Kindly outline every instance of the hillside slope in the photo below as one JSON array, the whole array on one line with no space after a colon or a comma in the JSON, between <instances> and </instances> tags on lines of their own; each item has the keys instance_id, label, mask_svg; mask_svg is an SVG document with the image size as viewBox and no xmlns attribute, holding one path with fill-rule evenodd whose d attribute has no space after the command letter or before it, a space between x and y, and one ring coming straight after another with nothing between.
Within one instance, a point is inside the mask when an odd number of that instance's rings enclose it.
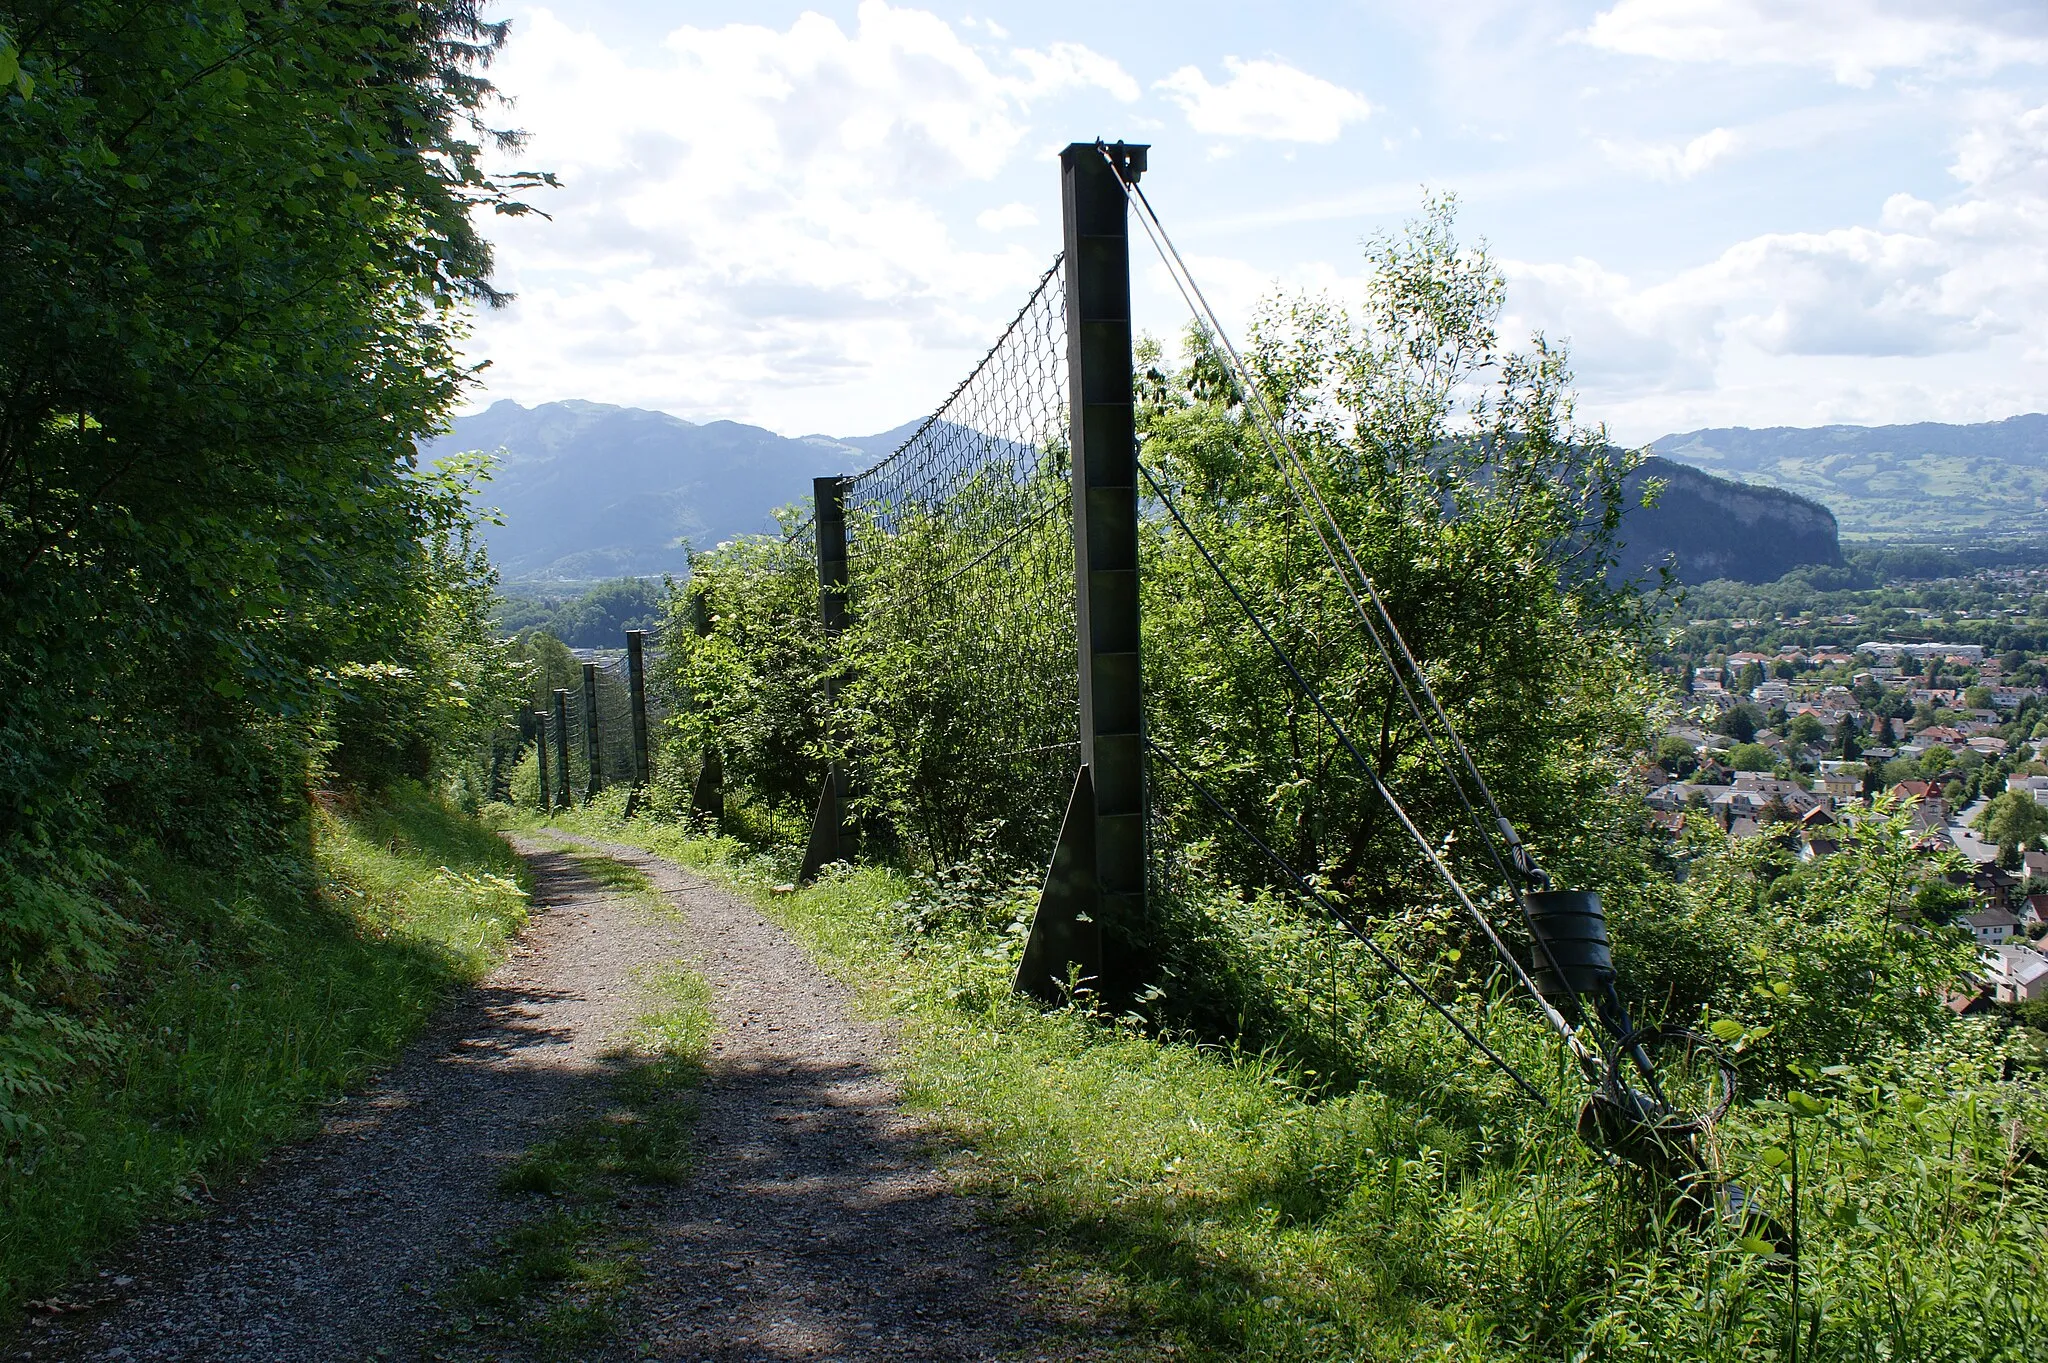
<instances>
[{"instance_id":1,"label":"hillside slope","mask_svg":"<svg viewBox=\"0 0 2048 1363\"><path fill-rule=\"evenodd\" d=\"M491 555L511 580L586 579L685 571L685 543L704 548L735 535L773 530L773 509L809 497L812 477L864 467L873 459L864 449L822 436L788 439L761 428L725 421L697 424L657 412L572 400L526 408L508 400L457 421L451 434L428 444L429 458L467 450L502 451L501 463L479 500L500 511L505 524L484 528Z\"/></svg>"},{"instance_id":2,"label":"hillside slope","mask_svg":"<svg viewBox=\"0 0 2048 1363\"><path fill-rule=\"evenodd\" d=\"M2048 532L2048 415L2036 414L1965 426L1934 423L1873 427L1844 426L1709 429L1665 436L1651 444L1652 453L1717 474L1780 487L1823 502L1836 513L1843 534L1852 538L1948 538Z\"/></svg>"},{"instance_id":3,"label":"hillside slope","mask_svg":"<svg viewBox=\"0 0 2048 1363\"><path fill-rule=\"evenodd\" d=\"M501 512L505 524L484 528L489 550L508 581L528 583L681 573L688 567L685 544L706 547L738 535L771 531L774 509L809 497L812 477L863 469L897 448L916 428L916 422L872 436L789 438L737 422L692 423L663 413L571 400L527 408L508 400L457 421L453 432L426 447L430 458L464 450L501 451L501 464L479 500ZM1675 553L1681 579L1691 583L1718 577L1767 582L1802 564L1840 562L1833 519L1825 507L1773 488L1746 486L1655 458L1634 477L1633 490L1652 475L1667 483L1658 507L1632 512L1623 528L1622 572L1648 574Z\"/></svg>"}]
</instances>

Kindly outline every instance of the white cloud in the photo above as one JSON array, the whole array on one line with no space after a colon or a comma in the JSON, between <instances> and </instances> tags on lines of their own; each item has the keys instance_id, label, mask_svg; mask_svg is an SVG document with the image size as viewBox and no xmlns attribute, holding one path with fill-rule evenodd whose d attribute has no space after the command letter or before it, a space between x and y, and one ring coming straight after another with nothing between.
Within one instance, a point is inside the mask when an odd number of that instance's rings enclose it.
<instances>
[{"instance_id":1,"label":"white cloud","mask_svg":"<svg viewBox=\"0 0 2048 1363\"><path fill-rule=\"evenodd\" d=\"M1003 206L982 211L976 218L977 225L989 232L1000 232L1034 226L1039 222L1036 211L1025 203L1011 203Z\"/></svg>"},{"instance_id":2,"label":"white cloud","mask_svg":"<svg viewBox=\"0 0 2048 1363\"><path fill-rule=\"evenodd\" d=\"M1053 243L962 243L948 224L969 219L992 179L1023 156L1040 154L1029 120L1033 101L1080 92L1127 100L1138 87L1114 62L1078 45L980 50L932 14L865 0L851 31L813 12L780 29L748 24L676 28L657 48L623 49L542 8L521 17L492 77L517 102L512 119L534 133L518 162L558 170L566 188L540 203L554 218L495 222L502 281L520 295L512 310L480 317L471 351L490 360L489 395L532 401L571 396L660 408L693 418L734 417L792 433L823 429L843 434L893 424L943 393L993 336L1050 258ZM1000 231L1029 227L1036 217L1003 203L1015 190L988 204Z\"/></svg>"},{"instance_id":3,"label":"white cloud","mask_svg":"<svg viewBox=\"0 0 2048 1363\"><path fill-rule=\"evenodd\" d=\"M2013 189L2048 197L2048 105L2028 110L2018 99L2006 94L1993 94L1978 101L1976 121L1962 138L1951 174L1968 185L1984 190Z\"/></svg>"},{"instance_id":4,"label":"white cloud","mask_svg":"<svg viewBox=\"0 0 2048 1363\"><path fill-rule=\"evenodd\" d=\"M1182 66L1154 85L1180 106L1192 130L1208 135L1313 143L1335 142L1346 124L1366 119L1372 111L1371 103L1358 94L1285 64L1264 59L1248 61L1226 56L1223 63L1230 76L1220 85L1212 84L1197 66Z\"/></svg>"},{"instance_id":5,"label":"white cloud","mask_svg":"<svg viewBox=\"0 0 2048 1363\"><path fill-rule=\"evenodd\" d=\"M1679 413L1757 424L1764 420L1886 419L1922 409L1964 420L2038 405L2048 359L2048 105L2030 109L2004 96L1980 101L1974 123L1959 141L1951 172L1967 188L1946 206L1900 192L1884 201L1875 226L1760 234L1727 247L1715 259L1641 285L1589 262L1510 265L1516 324L1570 337L1587 392L1616 411Z\"/></svg>"},{"instance_id":6,"label":"white cloud","mask_svg":"<svg viewBox=\"0 0 2048 1363\"><path fill-rule=\"evenodd\" d=\"M1139 86L1114 60L1075 43L1054 43L1043 53L1019 48L1010 55L1031 74L1030 84L1018 90L1021 95L1032 98L1092 87L1104 90L1121 102L1129 103L1139 99L1141 92Z\"/></svg>"},{"instance_id":7,"label":"white cloud","mask_svg":"<svg viewBox=\"0 0 2048 1363\"><path fill-rule=\"evenodd\" d=\"M1582 257L1566 263L1503 262L1509 285L1509 314L1503 319L1502 336L1514 343L1536 330L1570 341L1578 379L1588 392L1599 394L1640 391L1681 392L1710 388L1714 384L1719 348L1714 307L1694 297L1638 287L1624 276Z\"/></svg>"},{"instance_id":8,"label":"white cloud","mask_svg":"<svg viewBox=\"0 0 2048 1363\"><path fill-rule=\"evenodd\" d=\"M1598 145L1604 155L1620 168L1668 182L1690 179L1728 156L1739 144L1736 135L1724 128L1717 128L1681 144L1657 144L1599 140Z\"/></svg>"},{"instance_id":9,"label":"white cloud","mask_svg":"<svg viewBox=\"0 0 2048 1363\"><path fill-rule=\"evenodd\" d=\"M1984 72L2008 65L2048 61L2048 9L2034 0L1948 0L1934 5L1918 0L1619 0L1596 17L1580 37L1594 46L1621 53L1673 61L1814 66L1826 68L1842 83L1866 87L1882 71L1928 69Z\"/></svg>"}]
</instances>

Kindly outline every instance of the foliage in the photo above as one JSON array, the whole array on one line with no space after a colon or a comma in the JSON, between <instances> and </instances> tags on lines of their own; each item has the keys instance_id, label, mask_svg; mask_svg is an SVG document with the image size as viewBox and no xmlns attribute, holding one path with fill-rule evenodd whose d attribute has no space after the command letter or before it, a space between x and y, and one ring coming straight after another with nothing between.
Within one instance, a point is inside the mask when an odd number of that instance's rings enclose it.
<instances>
[{"instance_id":1,"label":"foliage","mask_svg":"<svg viewBox=\"0 0 2048 1363\"><path fill-rule=\"evenodd\" d=\"M1919 1047L1951 1020L1944 1003L1977 964L1969 934L1923 918L1919 907L1939 902L1926 893L1962 863L1956 854L1932 858L1916 849L1920 836L1909 806L1894 805L1886 796L1873 812L1836 829L1841 851L1810 863L1794 864L1788 851L1769 838L1733 840L1702 820L1688 828L1694 859L1678 898L1689 909L1685 931L1702 935L1722 964L1685 981L1670 980L1664 1016L1687 1020L1706 1015L1734 1018L1748 1027L1749 1081L1768 1090L1783 1086L1796 1071L1864 1063Z\"/></svg>"},{"instance_id":2,"label":"foliage","mask_svg":"<svg viewBox=\"0 0 2048 1363\"><path fill-rule=\"evenodd\" d=\"M792 895L772 892L789 863L667 826L577 818L585 830L658 848L741 890L903 1025L909 1098L973 1151L963 1175L1021 1229L1039 1274L1061 1284L1077 1310L1119 1314L1192 1359L1652 1359L1711 1362L1789 1358L1791 1165L1796 1153L1800 1184L1800 1358L1862 1363L1872 1357L2031 1360L2048 1316L2037 1268L2048 1223L2048 1113L2032 1088L2002 1079L2003 1052L1981 1023L1947 1017L1909 1049L1881 1035L1858 1044L1854 1063L1783 1079L1763 1101L1743 1103L1720 1128L1722 1159L1763 1215L1746 1222L1694 1215L1650 1182L1598 1158L1571 1134L1577 1094L1535 1060L1551 1044L1517 1006L1488 1008L1487 1036L1552 1086L1553 1110L1537 1109L1448 1040L1439 1022L1362 955L1329 957L1330 938L1263 904L1215 900L1212 927L1246 977L1285 984L1322 1011L1301 1024L1342 1040L1364 1084L1292 1063L1284 1049L1208 1045L1019 1002L1008 989L1020 946L1012 892L986 885L980 909L931 914L932 887L880 868L846 869ZM1885 824L1847 851L1836 882L1867 908L1893 879L1902 824ZM1750 920L1717 888L1663 907L1674 918L1705 914L1738 935ZM1748 856L1741 846L1715 845L1702 858ZM1734 864L1711 875L1715 887L1741 881ZM1816 910L1831 889L1801 889Z\"/></svg>"},{"instance_id":3,"label":"foliage","mask_svg":"<svg viewBox=\"0 0 2048 1363\"><path fill-rule=\"evenodd\" d=\"M1733 771L1754 772L1769 772L1777 766L1776 755L1767 747L1751 742L1742 742L1731 747L1726 755L1726 763Z\"/></svg>"},{"instance_id":4,"label":"foliage","mask_svg":"<svg viewBox=\"0 0 2048 1363\"><path fill-rule=\"evenodd\" d=\"M942 515L921 511L899 516L887 535L868 530L861 570L869 585L852 600L849 625L837 644L849 667L838 697L834 750L853 772L857 811L871 823L899 830L936 871L961 865L977 850L1007 865L1040 870L1051 852L1072 783L1078 733L1071 523L1065 516L1040 514L1041 507L1063 509L1070 490L1062 459L1044 482L983 475L953 492ZM1010 527L1000 542L962 567L948 544L960 524Z\"/></svg>"},{"instance_id":5,"label":"foliage","mask_svg":"<svg viewBox=\"0 0 2048 1363\"><path fill-rule=\"evenodd\" d=\"M485 764L502 724L502 710L515 692L523 670L512 651L492 633L488 612L497 577L466 523L433 533L419 547L403 594L377 618L378 634L369 639L376 663L343 662L313 732L324 750L323 773L347 789L375 792L398 779L457 786L471 811L488 795L480 786Z\"/></svg>"},{"instance_id":6,"label":"foliage","mask_svg":"<svg viewBox=\"0 0 2048 1363\"><path fill-rule=\"evenodd\" d=\"M566 599L542 593L529 585L504 588L493 612L501 634L515 636L540 629L568 646L580 648L623 648L623 633L629 629L651 630L658 624L669 589L663 583L645 578L627 578L596 584L580 595Z\"/></svg>"},{"instance_id":7,"label":"foliage","mask_svg":"<svg viewBox=\"0 0 2048 1363\"><path fill-rule=\"evenodd\" d=\"M472 210L525 211L515 195L537 177L490 178L481 147L513 142L483 124L493 93L478 73L505 36L466 0L195 0L174 4L0 0L8 78L0 91L0 292L10 310L0 341L0 683L10 699L0 731L0 1126L13 1129L70 1064L103 1055L89 1003L148 927L122 910L133 869L168 860L221 876L302 857L311 784L368 789L401 777L453 781L484 747L505 670L483 627L494 578L469 537L466 501L483 467L467 460L422 468L415 442L439 428L469 379L456 350L465 308L498 300Z\"/></svg>"},{"instance_id":8,"label":"foliage","mask_svg":"<svg viewBox=\"0 0 2048 1363\"><path fill-rule=\"evenodd\" d=\"M2030 791L2006 791L1994 797L1978 816L1975 826L1982 831L1986 840L1995 844L2003 851L2036 849L2048 836L2048 810L2035 800Z\"/></svg>"},{"instance_id":9,"label":"foliage","mask_svg":"<svg viewBox=\"0 0 2048 1363\"><path fill-rule=\"evenodd\" d=\"M1763 712L1752 703L1744 701L1732 706L1719 716L1715 724L1716 731L1729 737L1742 744L1751 743L1763 724Z\"/></svg>"},{"instance_id":10,"label":"foliage","mask_svg":"<svg viewBox=\"0 0 2048 1363\"><path fill-rule=\"evenodd\" d=\"M769 807L806 809L816 799L826 727L825 680L836 666L817 620L817 578L811 543L797 533L796 513L783 512L784 535L741 538L710 552L693 554L690 590L671 596L662 631L664 683L679 702L668 723L672 756L659 765L668 770L694 769L706 751L718 751L728 783L755 793Z\"/></svg>"},{"instance_id":11,"label":"foliage","mask_svg":"<svg viewBox=\"0 0 2048 1363\"><path fill-rule=\"evenodd\" d=\"M1504 287L1488 256L1456 242L1449 201L1439 201L1402 236L1373 240L1366 294L1356 313L1323 296L1274 300L1254 325L1249 363L1256 382L1503 807L1545 859L1580 883L1621 891L1639 877L1641 837L1632 805L1615 796L1621 757L1645 743L1636 597L1605 582L1631 458L1575 422L1564 353L1538 336L1527 353L1508 352L1495 333ZM1151 351L1141 389L1141 460L1323 704L1306 695L1225 593L1202 553L1167 515L1146 518L1143 569L1149 729L1243 824L1370 915L1405 912L1441 894L1410 835L1377 796L1332 724L1389 783L1432 841L1451 836L1450 861L1483 883L1499 879L1445 779L1456 758L1426 734L1366 635L1341 579L1299 511L1240 394L1225 380L1211 339L1192 331L1178 370ZM1243 886L1276 883L1273 869L1184 785L1162 775L1157 843L1208 846L1206 872Z\"/></svg>"},{"instance_id":12,"label":"foliage","mask_svg":"<svg viewBox=\"0 0 2048 1363\"><path fill-rule=\"evenodd\" d=\"M91 993L81 980L69 1015L91 1028L98 1045L40 1073L61 1082L28 1096L16 1126L0 1138L0 1309L65 1281L91 1256L149 1220L179 1212L269 1147L305 1132L314 1106L345 1091L404 1044L451 987L479 978L526 916L518 864L504 844L415 787L399 787L377 801L314 811L310 846L223 873L159 857L138 859L115 906L134 929L120 940L111 984Z\"/></svg>"}]
</instances>

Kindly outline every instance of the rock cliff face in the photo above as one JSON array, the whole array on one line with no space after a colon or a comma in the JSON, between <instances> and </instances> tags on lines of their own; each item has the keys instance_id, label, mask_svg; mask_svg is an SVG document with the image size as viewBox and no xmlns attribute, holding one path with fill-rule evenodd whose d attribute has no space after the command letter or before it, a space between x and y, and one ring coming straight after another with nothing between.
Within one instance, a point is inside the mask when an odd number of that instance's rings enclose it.
<instances>
[{"instance_id":1,"label":"rock cliff face","mask_svg":"<svg viewBox=\"0 0 2048 1363\"><path fill-rule=\"evenodd\" d=\"M1671 561L1681 582L1696 583L1722 578L1748 582L1771 582L1795 568L1815 564L1838 566L1843 563L1835 515L1819 503L1778 488L1734 482L1653 455L1628 481L1631 502L1640 498L1644 485L1653 478L1663 485L1655 506L1629 511L1622 524L1619 575L1653 577L1660 565Z\"/></svg>"}]
</instances>

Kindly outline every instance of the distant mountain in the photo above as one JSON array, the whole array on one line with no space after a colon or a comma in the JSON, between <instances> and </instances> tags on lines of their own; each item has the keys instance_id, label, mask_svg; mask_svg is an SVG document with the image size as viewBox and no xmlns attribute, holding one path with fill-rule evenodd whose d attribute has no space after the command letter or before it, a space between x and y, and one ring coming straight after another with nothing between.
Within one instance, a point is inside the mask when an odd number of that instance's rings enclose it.
<instances>
[{"instance_id":1,"label":"distant mountain","mask_svg":"<svg viewBox=\"0 0 2048 1363\"><path fill-rule=\"evenodd\" d=\"M880 457L870 452L890 434L844 441L822 435L792 439L736 422L692 423L663 413L571 400L527 408L508 400L456 421L452 432L427 446L429 458L467 450L502 451L502 462L478 500L501 511L505 525L485 529L493 558L508 580L590 579L684 571L688 563L683 544L704 548L741 534L771 531L773 509L809 497L812 477L861 469Z\"/></svg>"},{"instance_id":2,"label":"distant mountain","mask_svg":"<svg viewBox=\"0 0 2048 1363\"><path fill-rule=\"evenodd\" d=\"M1944 539L2048 532L2048 415L2034 414L1967 426L1930 423L1874 427L1845 426L1711 429L1664 436L1650 446L1654 454L1718 474L1781 487L1825 503L1838 517L1842 533L1853 538Z\"/></svg>"},{"instance_id":3,"label":"distant mountain","mask_svg":"<svg viewBox=\"0 0 2048 1363\"><path fill-rule=\"evenodd\" d=\"M871 436L789 438L735 422L692 423L666 414L582 401L562 401L529 408L505 400L458 421L450 434L428 444L429 458L467 450L500 451L501 464L478 500L500 511L505 524L484 529L490 552L508 581L535 584L683 572L687 566L686 545L703 548L743 534L772 531L774 509L809 497L813 477L864 469L895 450L917 429L918 421ZM1777 489L1746 486L1653 458L1634 478L1659 477L1668 485L1657 508L1632 512L1623 527L1623 572L1645 572L1675 555L1680 578L1691 583L1719 576L1766 582L1801 564L1841 562L1833 520L1826 508Z\"/></svg>"},{"instance_id":4,"label":"distant mountain","mask_svg":"<svg viewBox=\"0 0 2048 1363\"><path fill-rule=\"evenodd\" d=\"M1617 577L1652 577L1660 566L1670 561L1679 580L1690 585L1720 578L1756 583L1774 581L1795 568L1812 565L1840 566L1843 562L1834 514L1820 503L1781 489L1732 481L1653 455L1623 485L1631 506L1620 529ZM1638 505L1644 484L1653 478L1663 484L1655 505L1644 509Z\"/></svg>"}]
</instances>

